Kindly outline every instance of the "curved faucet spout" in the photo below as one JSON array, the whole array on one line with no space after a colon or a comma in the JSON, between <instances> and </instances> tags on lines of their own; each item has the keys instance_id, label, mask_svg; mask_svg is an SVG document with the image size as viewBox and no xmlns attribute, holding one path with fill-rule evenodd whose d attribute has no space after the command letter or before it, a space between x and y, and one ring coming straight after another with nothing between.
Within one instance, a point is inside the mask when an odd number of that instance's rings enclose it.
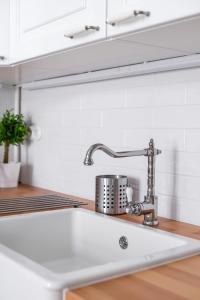
<instances>
[{"instance_id":1,"label":"curved faucet spout","mask_svg":"<svg viewBox=\"0 0 200 300\"><path fill-rule=\"evenodd\" d=\"M97 143L99 144L95 144L91 146L90 147L87 151L84 161L84 165L89 166L93 165L94 163L94 162L92 158L93 154L96 150L100 149L100 147L104 144Z\"/></svg>"},{"instance_id":2,"label":"curved faucet spout","mask_svg":"<svg viewBox=\"0 0 200 300\"><path fill-rule=\"evenodd\" d=\"M111 149L103 144L99 143L98 143L91 146L90 147L87 152L84 160L84 164L87 166L90 166L94 164L92 157L95 151L100 150L104 152L108 155L114 158L120 158L136 156L144 156L148 155L148 151L147 149L141 150L116 152Z\"/></svg>"},{"instance_id":3,"label":"curved faucet spout","mask_svg":"<svg viewBox=\"0 0 200 300\"><path fill-rule=\"evenodd\" d=\"M84 165L89 166L93 165L94 163L94 162L92 158L93 155L95 151L100 150L104 151L104 152L113 157L115 157L114 154L116 153L103 144L99 143L96 144L95 144L91 146L90 147L87 152L84 160Z\"/></svg>"}]
</instances>

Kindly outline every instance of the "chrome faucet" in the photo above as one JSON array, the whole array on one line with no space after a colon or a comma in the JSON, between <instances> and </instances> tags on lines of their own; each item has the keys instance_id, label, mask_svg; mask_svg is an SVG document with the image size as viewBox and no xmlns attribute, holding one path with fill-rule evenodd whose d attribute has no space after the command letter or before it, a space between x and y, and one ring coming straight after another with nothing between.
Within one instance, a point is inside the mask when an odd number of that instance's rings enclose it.
<instances>
[{"instance_id":1,"label":"chrome faucet","mask_svg":"<svg viewBox=\"0 0 200 300\"><path fill-rule=\"evenodd\" d=\"M157 206L157 202L158 200L155 194L155 156L161 153L161 150L155 148L153 139L150 139L149 148L141 150L130 151L120 152L116 152L112 150L103 144L98 143L91 146L88 150L85 157L84 162L85 165L90 166L94 164L92 157L95 151L100 150L104 152L110 156L114 158L119 158L137 156L147 156L148 160L147 193L144 197L144 201L137 203L133 201L133 200L127 203L126 212L129 214L134 214L139 216L144 214L144 220L142 224L152 226L158 225L157 212L158 211Z\"/></svg>"}]
</instances>

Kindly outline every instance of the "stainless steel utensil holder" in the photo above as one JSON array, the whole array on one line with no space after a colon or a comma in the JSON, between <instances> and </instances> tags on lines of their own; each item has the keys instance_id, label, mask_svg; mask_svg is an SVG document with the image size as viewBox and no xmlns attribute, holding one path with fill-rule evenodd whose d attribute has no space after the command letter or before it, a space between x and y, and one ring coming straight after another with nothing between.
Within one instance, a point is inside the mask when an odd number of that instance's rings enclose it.
<instances>
[{"instance_id":1,"label":"stainless steel utensil holder","mask_svg":"<svg viewBox=\"0 0 200 300\"><path fill-rule=\"evenodd\" d=\"M95 207L96 211L102 213L112 215L124 214L126 211L126 204L127 200L126 193L126 189L128 185L128 179L126 176L120 175L99 175L101 176L96 176L96 188Z\"/></svg>"}]
</instances>

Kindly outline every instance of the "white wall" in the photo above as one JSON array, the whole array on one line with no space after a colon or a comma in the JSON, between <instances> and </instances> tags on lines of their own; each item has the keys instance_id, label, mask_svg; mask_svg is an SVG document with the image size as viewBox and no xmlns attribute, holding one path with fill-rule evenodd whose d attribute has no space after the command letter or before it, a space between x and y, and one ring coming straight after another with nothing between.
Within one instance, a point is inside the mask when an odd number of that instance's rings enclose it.
<instances>
[{"instance_id":1,"label":"white wall","mask_svg":"<svg viewBox=\"0 0 200 300\"><path fill-rule=\"evenodd\" d=\"M33 122L41 127L43 132L42 139L24 148L22 152L22 158L24 165L22 175L23 182L92 199L94 199L95 185L95 174L124 174L130 176L137 190L136 197L142 200L146 190L147 158L141 157L118 159L113 159L100 152L96 152L94 156L95 163L94 167L85 167L82 162L87 148L92 144L98 142L104 143L115 150L140 149L148 146L149 138L153 137L158 148L162 149L162 154L157 157L156 172L156 192L159 197L159 215L164 216L191 223L200 225L200 219L199 215L200 207L199 187L200 181L200 69L195 69L128 78L104 82L87 84L78 86L62 87L33 91L24 90L22 98L22 111L27 117L31 117Z\"/></svg>"},{"instance_id":2,"label":"white wall","mask_svg":"<svg viewBox=\"0 0 200 300\"><path fill-rule=\"evenodd\" d=\"M6 110L7 109L14 109L14 88L10 87L2 86L0 84L0 117L2 117L2 115Z\"/></svg>"},{"instance_id":3,"label":"white wall","mask_svg":"<svg viewBox=\"0 0 200 300\"><path fill-rule=\"evenodd\" d=\"M14 88L10 87L1 86L0 84L0 118L1 118L4 112L8 109L14 109L15 106L14 101ZM0 161L2 161L3 152L3 148L1 145L0 147ZM13 159L13 147L11 147L10 152L10 158Z\"/></svg>"}]
</instances>

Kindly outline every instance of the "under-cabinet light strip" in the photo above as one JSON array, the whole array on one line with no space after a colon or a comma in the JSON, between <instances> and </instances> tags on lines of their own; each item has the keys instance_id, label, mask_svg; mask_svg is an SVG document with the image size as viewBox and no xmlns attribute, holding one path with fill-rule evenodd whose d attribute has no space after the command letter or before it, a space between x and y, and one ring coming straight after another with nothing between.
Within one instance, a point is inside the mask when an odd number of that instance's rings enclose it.
<instances>
[{"instance_id":1,"label":"under-cabinet light strip","mask_svg":"<svg viewBox=\"0 0 200 300\"><path fill-rule=\"evenodd\" d=\"M194 54L196 55L191 55L180 57L161 60L150 62L146 62L138 64L113 68L104 70L96 71L75 75L71 75L55 78L37 81L32 82L19 85L24 89L32 90L48 88L62 86L67 86L87 83L108 80L122 78L122 77L139 76L149 74L183 69L200 67L200 54Z\"/></svg>"}]
</instances>

